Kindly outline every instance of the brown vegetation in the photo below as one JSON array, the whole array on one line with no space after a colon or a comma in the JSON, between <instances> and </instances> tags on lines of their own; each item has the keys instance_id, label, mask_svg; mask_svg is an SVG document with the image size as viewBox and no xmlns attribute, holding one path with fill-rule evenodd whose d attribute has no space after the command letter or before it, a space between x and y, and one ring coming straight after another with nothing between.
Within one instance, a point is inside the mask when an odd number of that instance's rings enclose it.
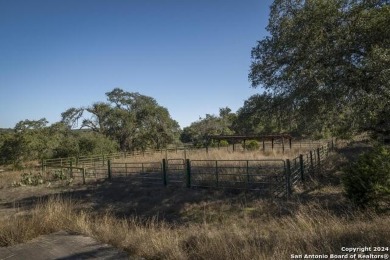
<instances>
[{"instance_id":1,"label":"brown vegetation","mask_svg":"<svg viewBox=\"0 0 390 260\"><path fill-rule=\"evenodd\" d=\"M390 219L388 215L354 209L343 196L339 181L337 169L346 161L341 155L333 155L333 163L328 163L320 176L307 184L305 188L295 193L291 200L262 198L252 191L248 193L216 190L132 186L128 183L105 182L86 186L73 186L66 188L50 188L48 193L61 193L57 195L40 196L38 200L33 198L34 194L32 190L22 196L13 196L14 204L10 203L11 199L2 197L1 206L10 210L19 207L18 212L4 218L0 223L0 246L6 246L23 242L39 235L61 230L89 235L101 241L126 250L130 255L143 257L147 259L290 259L290 254L320 254L341 253L342 246L386 246L390 238ZM3 188L2 192L22 191L29 187Z\"/></svg>"}]
</instances>

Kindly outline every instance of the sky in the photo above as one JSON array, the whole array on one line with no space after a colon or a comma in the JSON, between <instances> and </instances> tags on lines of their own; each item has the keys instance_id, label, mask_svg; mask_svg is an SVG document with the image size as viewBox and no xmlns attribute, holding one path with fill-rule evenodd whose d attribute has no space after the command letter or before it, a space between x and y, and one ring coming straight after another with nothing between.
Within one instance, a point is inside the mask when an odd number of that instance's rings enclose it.
<instances>
[{"instance_id":1,"label":"sky","mask_svg":"<svg viewBox=\"0 0 390 260\"><path fill-rule=\"evenodd\" d=\"M252 89L248 77L251 60L250 54L257 41L263 39L267 34L266 27L268 23L270 0L74 0L0 0L0 128L13 128L17 122L27 119L32 120L46 118L50 124L61 120L61 113L72 107L85 107L99 101L107 101L105 93L117 88L130 92L135 92L155 98L158 104L168 109L172 118L179 122L181 127L185 127L207 114L219 114L219 108L229 106L235 113L250 96L262 92L261 88Z\"/></svg>"}]
</instances>

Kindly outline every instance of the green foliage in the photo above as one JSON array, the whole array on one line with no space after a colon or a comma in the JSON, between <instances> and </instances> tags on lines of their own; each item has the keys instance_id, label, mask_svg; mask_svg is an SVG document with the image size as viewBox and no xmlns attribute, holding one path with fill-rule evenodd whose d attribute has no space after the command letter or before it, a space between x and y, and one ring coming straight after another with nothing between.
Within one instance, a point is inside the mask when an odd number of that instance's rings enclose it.
<instances>
[{"instance_id":1,"label":"green foliage","mask_svg":"<svg viewBox=\"0 0 390 260\"><path fill-rule=\"evenodd\" d=\"M371 206L380 207L384 206L389 208L390 204L390 149L382 146L378 146L373 150L360 156L357 162L353 163L344 169L344 173L342 179L346 194L347 197L355 204L361 207L366 207Z\"/></svg>"},{"instance_id":2,"label":"green foliage","mask_svg":"<svg viewBox=\"0 0 390 260\"><path fill-rule=\"evenodd\" d=\"M255 140L248 140L250 141L246 142L245 148L248 150L259 150L260 146L259 142Z\"/></svg>"},{"instance_id":3,"label":"green foliage","mask_svg":"<svg viewBox=\"0 0 390 260\"><path fill-rule=\"evenodd\" d=\"M228 141L224 140L221 140L219 144L220 147L228 147L229 145Z\"/></svg>"},{"instance_id":4,"label":"green foliage","mask_svg":"<svg viewBox=\"0 0 390 260\"><path fill-rule=\"evenodd\" d=\"M78 121L82 119L82 128L86 128L103 135L117 142L121 150L143 150L147 148L163 148L177 140L179 136L179 126L177 122L171 118L167 109L161 106L151 97L145 96L135 92L127 92L116 87L113 91L105 93L109 102L97 102L86 108L70 108L62 114L62 122L70 126L74 126Z\"/></svg>"},{"instance_id":5,"label":"green foliage","mask_svg":"<svg viewBox=\"0 0 390 260\"><path fill-rule=\"evenodd\" d=\"M59 180L70 180L71 178L70 179L70 174L68 169L55 169L57 170L53 170L52 173L51 172L54 181Z\"/></svg>"},{"instance_id":6,"label":"green foliage","mask_svg":"<svg viewBox=\"0 0 390 260\"><path fill-rule=\"evenodd\" d=\"M13 183L13 186L21 186L25 185L36 186L44 183L45 182L43 177L41 173L36 173L31 172L27 173L22 173L20 182L18 183Z\"/></svg>"},{"instance_id":7,"label":"green foliage","mask_svg":"<svg viewBox=\"0 0 390 260\"><path fill-rule=\"evenodd\" d=\"M228 141L224 140L219 140L221 141L215 140L211 140L208 144L209 147L228 147L229 145Z\"/></svg>"},{"instance_id":8,"label":"green foliage","mask_svg":"<svg viewBox=\"0 0 390 260\"><path fill-rule=\"evenodd\" d=\"M249 77L253 87L262 86L273 98L281 98L285 100L284 106L291 112L296 121L296 131L317 131L316 136L323 133L342 134L368 130L386 132L390 132L390 125L387 119L390 114L389 102L390 98L390 32L390 1L376 0L371 1L349 0L326 0L304 1L275 0L272 5L268 29L270 35L258 42L257 46L252 49L252 61ZM250 118L264 120L263 111L259 110L260 116ZM258 125L254 122L255 131Z\"/></svg>"},{"instance_id":9,"label":"green foliage","mask_svg":"<svg viewBox=\"0 0 390 260\"><path fill-rule=\"evenodd\" d=\"M296 121L294 117L294 109L290 106L289 101L281 97L275 97L269 94L263 94L261 95L257 94L252 96L247 100L245 101L244 106L239 109L237 113L237 119L233 122L233 127L236 132L240 134L267 134L287 132L292 132L297 129Z\"/></svg>"},{"instance_id":10,"label":"green foliage","mask_svg":"<svg viewBox=\"0 0 390 260\"><path fill-rule=\"evenodd\" d=\"M80 150L78 140L76 136L74 135L70 135L63 137L60 141L58 145L54 150L54 158L74 157L78 156Z\"/></svg>"},{"instance_id":11,"label":"green foliage","mask_svg":"<svg viewBox=\"0 0 390 260\"><path fill-rule=\"evenodd\" d=\"M24 145L21 139L18 138L14 135L7 135L4 139L1 146L0 147L0 155L2 159L2 163L5 164L14 164L14 166L20 165L23 159L24 149Z\"/></svg>"},{"instance_id":12,"label":"green foliage","mask_svg":"<svg viewBox=\"0 0 390 260\"><path fill-rule=\"evenodd\" d=\"M0 164L13 164L15 169L22 169L23 162L48 158L69 157L83 155L110 153L118 151L118 144L104 135L90 131L75 131L70 129L65 125L61 123L55 123L48 128L34 121L25 120L17 124L13 133L1 134L0 143ZM30 125L39 126L38 129Z\"/></svg>"},{"instance_id":13,"label":"green foliage","mask_svg":"<svg viewBox=\"0 0 390 260\"><path fill-rule=\"evenodd\" d=\"M107 93L108 102L97 102L86 108L70 108L62 113L62 121L47 127L47 120L43 118L39 120L26 120L16 123L13 133L9 133L5 131L0 133L0 163L21 166L23 162L40 159L64 157L75 157L81 155L99 154L116 152L119 148L123 150L143 150L149 148L163 148L172 143L178 143L180 130L177 122L171 118L167 109L159 105L153 98L136 93L126 92L119 88ZM81 128L88 128L81 130L72 130L81 120Z\"/></svg>"},{"instance_id":14,"label":"green foliage","mask_svg":"<svg viewBox=\"0 0 390 260\"><path fill-rule=\"evenodd\" d=\"M78 141L78 145L79 149L78 154L83 155L89 155L113 153L117 151L118 149L118 145L116 142L101 134L96 133L92 132L86 132L79 134Z\"/></svg>"},{"instance_id":15,"label":"green foliage","mask_svg":"<svg viewBox=\"0 0 390 260\"><path fill-rule=\"evenodd\" d=\"M180 139L183 143L192 143L195 147L213 146L217 146L217 142L212 142L207 136L214 135L227 135L234 134L233 127L233 122L235 121L236 117L235 113L231 113L231 109L227 107L225 108L220 108L220 115L218 116L206 114L205 118L200 118L198 121L194 122L189 126L184 128L181 134Z\"/></svg>"}]
</instances>

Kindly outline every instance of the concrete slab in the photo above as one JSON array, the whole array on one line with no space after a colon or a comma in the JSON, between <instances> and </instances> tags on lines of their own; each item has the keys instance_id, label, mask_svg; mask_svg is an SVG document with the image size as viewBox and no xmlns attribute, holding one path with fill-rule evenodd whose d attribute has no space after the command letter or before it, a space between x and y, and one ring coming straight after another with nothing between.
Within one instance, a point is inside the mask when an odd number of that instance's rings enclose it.
<instances>
[{"instance_id":1,"label":"concrete slab","mask_svg":"<svg viewBox=\"0 0 390 260\"><path fill-rule=\"evenodd\" d=\"M27 259L32 260L55 259L59 260L82 259L116 259L120 260L125 259L131 259L126 253L106 244L102 244L90 237L79 235L72 235L64 231L54 233L38 237L28 242L9 247L0 247L0 260L25 260Z\"/></svg>"}]
</instances>

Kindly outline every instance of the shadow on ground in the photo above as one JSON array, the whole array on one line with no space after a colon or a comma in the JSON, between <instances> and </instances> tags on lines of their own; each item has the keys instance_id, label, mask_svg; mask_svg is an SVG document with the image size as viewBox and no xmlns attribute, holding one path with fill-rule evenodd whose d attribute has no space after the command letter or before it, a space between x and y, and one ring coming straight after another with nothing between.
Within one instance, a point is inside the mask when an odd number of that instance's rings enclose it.
<instances>
[{"instance_id":1,"label":"shadow on ground","mask_svg":"<svg viewBox=\"0 0 390 260\"><path fill-rule=\"evenodd\" d=\"M128 217L135 216L142 219L159 217L157 219L179 223L187 221L182 218L181 212L187 206L193 204L230 204L244 205L259 199L268 199L255 192L247 192L239 190L220 190L201 188L189 188L177 186L148 185L137 183L130 179L122 178L117 178L110 181L102 181L85 185L75 185L67 189L59 188L47 188L47 195L42 192L38 195L34 195L33 191L19 198L15 197L10 201L5 201L0 204L0 208L7 209L12 209L16 207L21 211L31 209L38 203L44 202L53 196L59 195L64 199L70 199L78 202L76 206L98 213L102 213L109 212L117 217ZM10 189L22 189L26 187L18 187Z\"/></svg>"},{"instance_id":2,"label":"shadow on ground","mask_svg":"<svg viewBox=\"0 0 390 260\"><path fill-rule=\"evenodd\" d=\"M256 207L258 201L265 201L275 208L269 208L268 214L277 214L281 215L292 214L299 208L299 203L308 203L317 202L335 213L341 212L348 208L348 203L343 197L340 183L339 168L350 160L354 160L359 154L370 149L369 146L360 145L341 149L325 163L323 172L314 177L301 186L301 190L296 192L288 202L285 198L273 198L265 197L254 191L226 190L186 188L183 184L174 186L152 185L144 184L125 177L115 178L110 181L100 181L83 185L75 185L68 187L47 188L47 192L42 191L35 196L32 188L30 193L22 196L16 196L11 200L0 201L0 209L11 209L17 207L26 210L30 209L38 202L44 201L54 195L60 194L62 198L78 201L81 208L86 208L98 213L108 212L120 218L135 216L139 218L157 218L170 222L181 223L192 220L183 216L183 210L194 204L212 204L216 207L220 205L227 205L231 208L237 208ZM27 187L13 188L22 189Z\"/></svg>"}]
</instances>

